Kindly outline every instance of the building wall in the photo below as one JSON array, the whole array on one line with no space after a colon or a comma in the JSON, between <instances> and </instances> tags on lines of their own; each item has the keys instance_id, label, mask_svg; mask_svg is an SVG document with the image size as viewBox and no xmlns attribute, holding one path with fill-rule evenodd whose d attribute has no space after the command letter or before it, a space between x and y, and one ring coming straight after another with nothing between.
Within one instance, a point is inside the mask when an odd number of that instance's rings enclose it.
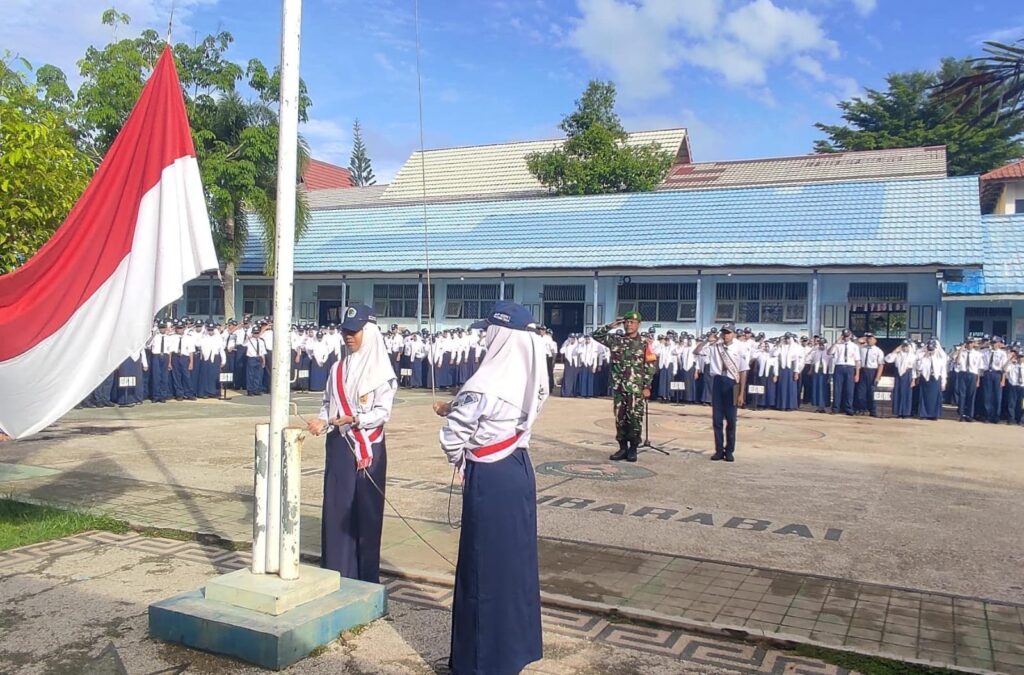
<instances>
[{"instance_id":1,"label":"building wall","mask_svg":"<svg viewBox=\"0 0 1024 675\"><path fill-rule=\"evenodd\" d=\"M700 275L700 313L695 321L683 322L673 320L647 323L656 325L658 331L701 332L721 322L716 320L716 287L722 283L754 283L797 282L807 284L807 308L804 321L797 323L748 323L740 319L737 324L768 335L777 335L788 331L811 334L820 332L823 322L823 308L827 306L846 306L851 282L907 283L907 305L931 307L935 311L934 322L942 322L943 335L947 338L962 330L964 315L948 316L951 310L939 311L942 306L938 286L933 272L895 273L879 273L819 272L816 304L814 295L813 272L775 273L774 274L704 273ZM295 320L319 321L318 287L345 285L348 304L359 302L373 305L373 284L386 283L417 284L416 276L407 275L375 278L351 278L299 279L295 280L294 315ZM519 276L506 275L507 290L515 292L512 299L531 308L540 321L547 321L544 311L544 287L550 285L578 285L583 287L584 331L590 331L594 324L594 277L581 275ZM602 274L597 276L598 324L610 323L615 317L618 301L618 287L624 283L696 283L699 277L695 272L688 271L675 274L639 275ZM473 319L448 319L444 317L448 285L475 283L500 283L499 274L472 276L433 275L435 324L439 330L468 324ZM269 280L246 279L240 282L236 303L236 315L243 315L244 286L249 285L269 285ZM417 327L416 317L385 317L380 323L396 323L409 328Z\"/></svg>"},{"instance_id":2,"label":"building wall","mask_svg":"<svg viewBox=\"0 0 1024 675\"><path fill-rule=\"evenodd\" d=\"M1007 334L1002 337L1011 341L1024 341L1024 300L987 300L982 296L975 299L950 301L945 302L947 322L943 332L943 345L950 345L955 344L963 340L966 330L966 316L968 308L1009 308L1011 313Z\"/></svg>"},{"instance_id":3,"label":"building wall","mask_svg":"<svg viewBox=\"0 0 1024 675\"><path fill-rule=\"evenodd\" d=\"M1019 181L1005 184L1001 195L996 205L994 212L996 214L1011 214L1018 213L1015 209L1016 200L1024 200L1024 181Z\"/></svg>"}]
</instances>

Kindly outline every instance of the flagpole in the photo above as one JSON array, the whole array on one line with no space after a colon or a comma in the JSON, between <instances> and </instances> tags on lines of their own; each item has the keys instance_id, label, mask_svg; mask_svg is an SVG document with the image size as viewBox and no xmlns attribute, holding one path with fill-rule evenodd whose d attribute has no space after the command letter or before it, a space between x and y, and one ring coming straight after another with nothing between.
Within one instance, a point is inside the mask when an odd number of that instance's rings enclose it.
<instances>
[{"instance_id":1,"label":"flagpole","mask_svg":"<svg viewBox=\"0 0 1024 675\"><path fill-rule=\"evenodd\" d=\"M270 449L267 495L267 573L281 573L282 578L297 578L298 546L298 514L287 514L290 520L282 529L282 463L285 445L283 433L289 422L289 400L291 355L290 326L292 316L294 243L296 210L297 158L299 100L299 69L301 18L301 0L282 0L282 32L278 156L273 324L274 338L271 380ZM295 548L294 562L289 555L281 556L282 548ZM298 476L298 466L286 467L292 468ZM297 456L297 448L290 447L291 451ZM298 457L289 457L294 462Z\"/></svg>"}]
</instances>

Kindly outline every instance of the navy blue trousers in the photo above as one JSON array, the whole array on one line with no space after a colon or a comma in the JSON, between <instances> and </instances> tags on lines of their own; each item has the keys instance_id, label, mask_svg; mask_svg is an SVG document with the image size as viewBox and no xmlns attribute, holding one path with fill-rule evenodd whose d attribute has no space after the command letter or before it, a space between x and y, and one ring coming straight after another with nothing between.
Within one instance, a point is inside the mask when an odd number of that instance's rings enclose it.
<instances>
[{"instance_id":1,"label":"navy blue trousers","mask_svg":"<svg viewBox=\"0 0 1024 675\"><path fill-rule=\"evenodd\" d=\"M245 379L247 395L259 395L263 393L263 388L262 388L264 369L260 362L260 357L247 357L246 374Z\"/></svg>"},{"instance_id":2,"label":"navy blue trousers","mask_svg":"<svg viewBox=\"0 0 1024 675\"><path fill-rule=\"evenodd\" d=\"M221 370L221 362L220 355L217 353L212 361L207 361L199 357L198 361L199 382L199 386L196 393L201 397L212 398L216 398L220 396L220 383L219 378Z\"/></svg>"},{"instance_id":3,"label":"navy blue trousers","mask_svg":"<svg viewBox=\"0 0 1024 675\"><path fill-rule=\"evenodd\" d=\"M1024 409L1022 409L1022 401L1024 401L1024 386L1014 386L1008 384L1006 388L1005 397L1007 401L1007 407L1008 421L1019 424L1024 418Z\"/></svg>"},{"instance_id":4,"label":"navy blue trousers","mask_svg":"<svg viewBox=\"0 0 1024 675\"><path fill-rule=\"evenodd\" d=\"M892 407L893 415L899 417L909 417L912 413L912 372L909 370L901 376L897 375L895 379L894 388L892 394Z\"/></svg>"},{"instance_id":5,"label":"navy blue trousers","mask_svg":"<svg viewBox=\"0 0 1024 675\"><path fill-rule=\"evenodd\" d=\"M169 383L170 373L167 366L167 362L168 356L164 354L155 354L150 364L150 393L151 399L155 402L161 402L167 399L169 395Z\"/></svg>"},{"instance_id":6,"label":"navy blue trousers","mask_svg":"<svg viewBox=\"0 0 1024 675\"><path fill-rule=\"evenodd\" d=\"M518 447L510 456L493 463L468 462L463 489L462 523L452 613L451 671L455 675L514 675L527 665L542 658L542 637L537 539L536 488L534 471L527 450Z\"/></svg>"},{"instance_id":7,"label":"navy blue trousers","mask_svg":"<svg viewBox=\"0 0 1024 675\"><path fill-rule=\"evenodd\" d=\"M711 377L712 403L712 423L714 431L715 447L716 452L721 452L731 456L735 449L737 410L735 399L735 382L730 378L724 375Z\"/></svg>"},{"instance_id":8,"label":"navy blue trousers","mask_svg":"<svg viewBox=\"0 0 1024 675\"><path fill-rule=\"evenodd\" d=\"M984 402L987 422L998 423L1001 417L1002 399L1003 395L1002 388L1002 373L999 371L986 371L983 375L982 386L984 390Z\"/></svg>"},{"instance_id":9,"label":"navy blue trousers","mask_svg":"<svg viewBox=\"0 0 1024 675\"><path fill-rule=\"evenodd\" d=\"M829 404L829 376L826 372L823 371L819 372L813 372L809 375L810 381L811 402L817 410L824 410Z\"/></svg>"},{"instance_id":10,"label":"navy blue trousers","mask_svg":"<svg viewBox=\"0 0 1024 675\"><path fill-rule=\"evenodd\" d=\"M233 371L233 388L237 390L246 389L248 363L245 349L241 347L236 347L234 354L236 354Z\"/></svg>"},{"instance_id":11,"label":"navy blue trousers","mask_svg":"<svg viewBox=\"0 0 1024 675\"><path fill-rule=\"evenodd\" d=\"M958 415L962 418L974 418L975 400L978 387L977 375L967 372L962 372L957 375L957 387Z\"/></svg>"},{"instance_id":12,"label":"navy blue trousers","mask_svg":"<svg viewBox=\"0 0 1024 675\"><path fill-rule=\"evenodd\" d=\"M141 359L135 360L128 358L121 364L116 373L116 379L113 383L115 391L115 402L119 405L130 405L142 402L142 397L144 373ZM136 377L136 385L133 387L120 387L119 382L121 377Z\"/></svg>"},{"instance_id":13,"label":"navy blue trousers","mask_svg":"<svg viewBox=\"0 0 1024 675\"><path fill-rule=\"evenodd\" d=\"M357 471L355 457L346 438L336 429L327 434L322 515L321 544L322 550L321 567L338 571L344 577L379 584L380 552L385 501L383 495L362 472ZM380 490L386 490L387 456L384 437L373 445L373 461L367 470Z\"/></svg>"},{"instance_id":14,"label":"navy blue trousers","mask_svg":"<svg viewBox=\"0 0 1024 675\"><path fill-rule=\"evenodd\" d=\"M832 412L842 411L851 414L853 413L854 384L855 366L845 365L836 365L834 375L834 388L832 406Z\"/></svg>"},{"instance_id":15,"label":"navy blue trousers","mask_svg":"<svg viewBox=\"0 0 1024 675\"><path fill-rule=\"evenodd\" d=\"M188 368L189 356L181 354L175 354L171 356L173 369L171 374L173 395L177 398L195 399L195 390L193 386L193 374L195 371L195 363L191 372Z\"/></svg>"},{"instance_id":16,"label":"navy blue trousers","mask_svg":"<svg viewBox=\"0 0 1024 675\"><path fill-rule=\"evenodd\" d=\"M876 403L874 399L875 385L875 370L862 369L860 380L856 385L856 409L869 412L872 416L876 414Z\"/></svg>"},{"instance_id":17,"label":"navy blue trousers","mask_svg":"<svg viewBox=\"0 0 1024 675\"><path fill-rule=\"evenodd\" d=\"M329 372L327 364L322 365L318 365L316 361L311 358L310 367L309 390L315 392L322 392L325 388Z\"/></svg>"}]
</instances>

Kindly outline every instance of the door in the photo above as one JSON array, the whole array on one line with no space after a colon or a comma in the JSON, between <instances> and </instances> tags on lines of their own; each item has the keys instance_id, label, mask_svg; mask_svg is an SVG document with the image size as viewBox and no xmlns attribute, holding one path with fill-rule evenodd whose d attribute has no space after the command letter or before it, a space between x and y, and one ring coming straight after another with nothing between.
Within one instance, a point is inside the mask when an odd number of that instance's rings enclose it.
<instances>
[{"instance_id":1,"label":"door","mask_svg":"<svg viewBox=\"0 0 1024 675\"><path fill-rule=\"evenodd\" d=\"M1012 316L1012 308L1004 307L966 307L965 312L965 336L979 337L983 335L1000 336L1005 340L1010 339L1010 324Z\"/></svg>"},{"instance_id":2,"label":"door","mask_svg":"<svg viewBox=\"0 0 1024 675\"><path fill-rule=\"evenodd\" d=\"M828 340L829 344L834 344L847 324L847 307L844 303L840 305L822 305L822 312L821 322L822 330L822 337Z\"/></svg>"},{"instance_id":3,"label":"door","mask_svg":"<svg viewBox=\"0 0 1024 675\"><path fill-rule=\"evenodd\" d=\"M582 333L584 326L584 303L572 303L558 302L544 304L544 323L548 328L557 344L561 346L571 333Z\"/></svg>"},{"instance_id":4,"label":"door","mask_svg":"<svg viewBox=\"0 0 1024 675\"><path fill-rule=\"evenodd\" d=\"M330 324L341 324L341 315L343 307L341 300L319 300L319 326L327 326Z\"/></svg>"}]
</instances>

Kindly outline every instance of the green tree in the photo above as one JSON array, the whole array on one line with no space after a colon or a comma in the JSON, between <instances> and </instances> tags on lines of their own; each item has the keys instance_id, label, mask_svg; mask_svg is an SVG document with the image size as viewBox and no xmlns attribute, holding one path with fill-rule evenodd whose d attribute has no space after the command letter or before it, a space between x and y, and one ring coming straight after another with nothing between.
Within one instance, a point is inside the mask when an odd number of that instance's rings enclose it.
<instances>
[{"instance_id":1,"label":"green tree","mask_svg":"<svg viewBox=\"0 0 1024 675\"><path fill-rule=\"evenodd\" d=\"M864 97L856 97L838 104L846 125L815 124L828 138L815 141L814 151L820 153L854 150L869 150L934 145L945 145L947 149L948 173L953 176L982 174L1024 154L1021 134L1024 129L1024 119L1004 117L976 129L969 128L970 113L957 112L955 105L929 95L939 82L956 78L971 69L968 60L944 59L938 72L916 71L892 74L886 78L887 90L867 89Z\"/></svg>"},{"instance_id":2,"label":"green tree","mask_svg":"<svg viewBox=\"0 0 1024 675\"><path fill-rule=\"evenodd\" d=\"M939 101L956 104L955 113L971 115L970 124L976 126L983 124L986 119L996 121L1005 116L1024 115L1024 37L1011 45L990 41L985 43L983 50L988 55L970 60L971 69L967 72L945 80L937 86L933 94Z\"/></svg>"},{"instance_id":3,"label":"green tree","mask_svg":"<svg viewBox=\"0 0 1024 675\"><path fill-rule=\"evenodd\" d=\"M530 171L542 184L558 194L590 194L650 191L662 181L672 162L672 153L663 150L655 143L640 146L627 144L627 136L615 111L615 88L612 82L591 81L580 99L576 101L576 110L563 118L560 127L568 136L561 147L547 152L530 153L527 157L527 164Z\"/></svg>"},{"instance_id":4,"label":"green tree","mask_svg":"<svg viewBox=\"0 0 1024 675\"><path fill-rule=\"evenodd\" d=\"M189 43L177 43L173 47L210 212L215 243L224 269L225 310L228 317L233 317L236 270L252 225L258 223L264 239L265 273L273 274L276 209L279 69L270 70L258 59L251 59L244 68L227 55L234 38L229 32L223 31ZM60 88L64 75L49 74L47 94L68 107L76 123L78 144L97 164L108 149L130 113L165 43L156 31L146 30L137 35L114 40L102 48L90 47L78 64L83 81L74 99L67 101L70 90ZM302 237L308 225L309 211L303 192L297 195L296 239ZM130 24L130 16L109 10L103 14L103 22L117 31ZM304 82L300 84L300 120L306 120L310 99ZM298 178L309 159L308 145L299 138ZM244 84L246 97L240 90Z\"/></svg>"},{"instance_id":5,"label":"green tree","mask_svg":"<svg viewBox=\"0 0 1024 675\"><path fill-rule=\"evenodd\" d=\"M59 227L87 184L91 170L89 161L76 146L65 115L49 96L48 71L37 70L35 83L30 82L26 73L31 73L31 65L20 59L19 70L12 67L12 58L6 56L0 59L0 274L11 271L25 262ZM54 97L59 92L53 87Z\"/></svg>"},{"instance_id":6,"label":"green tree","mask_svg":"<svg viewBox=\"0 0 1024 675\"><path fill-rule=\"evenodd\" d=\"M360 122L356 119L353 126L353 146L351 154L349 167L354 185L362 187L376 184L375 177L363 138Z\"/></svg>"}]
</instances>

